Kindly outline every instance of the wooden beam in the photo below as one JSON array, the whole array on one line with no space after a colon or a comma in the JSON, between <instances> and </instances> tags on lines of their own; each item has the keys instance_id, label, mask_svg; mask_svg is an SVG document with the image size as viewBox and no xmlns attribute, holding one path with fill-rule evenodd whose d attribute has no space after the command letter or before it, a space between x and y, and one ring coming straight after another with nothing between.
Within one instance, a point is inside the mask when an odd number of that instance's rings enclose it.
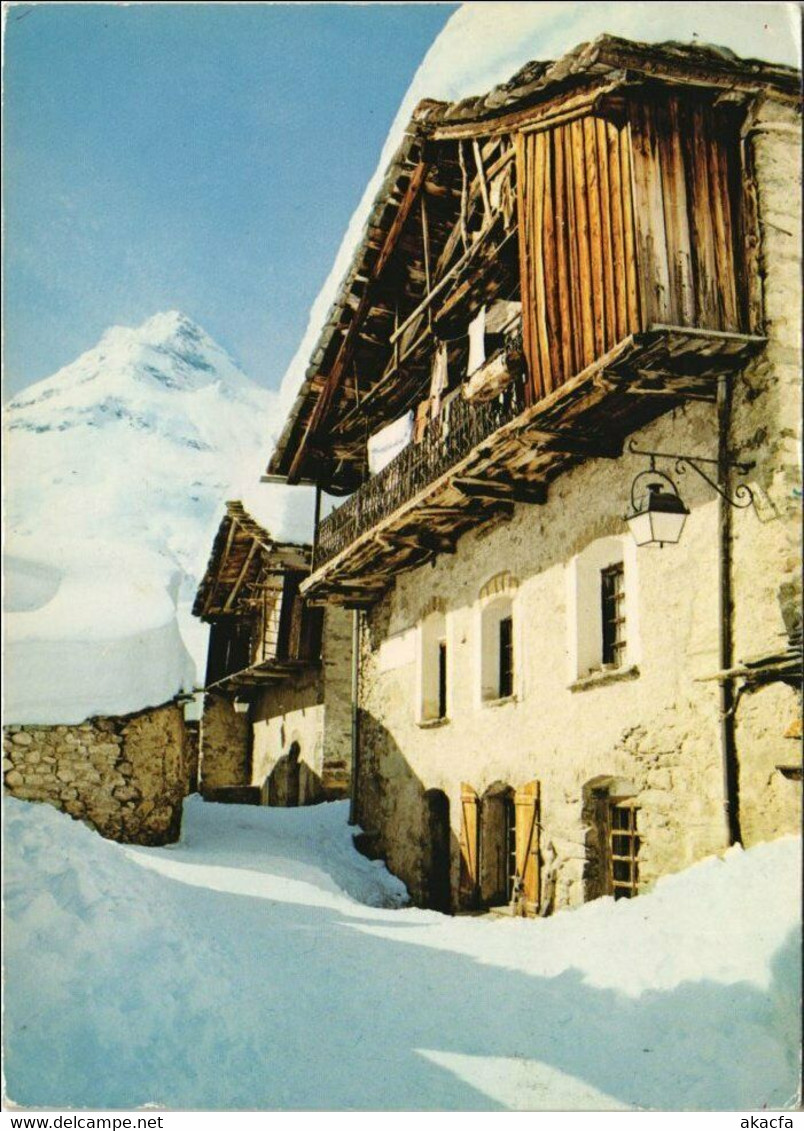
<instances>
[{"instance_id":1,"label":"wooden beam","mask_svg":"<svg viewBox=\"0 0 804 1131\"><path fill-rule=\"evenodd\" d=\"M421 217L423 248L423 256L425 275L425 281L426 293L429 298L431 289L430 253L429 230L427 213L424 195L421 195L420 199L421 209Z\"/></svg>"},{"instance_id":2,"label":"wooden beam","mask_svg":"<svg viewBox=\"0 0 804 1131\"><path fill-rule=\"evenodd\" d=\"M466 167L462 141L458 141L458 155L462 178L461 189L461 194L460 215L459 219L460 231L465 252L468 249L469 243L467 223L469 199L468 192L468 177Z\"/></svg>"},{"instance_id":3,"label":"wooden beam","mask_svg":"<svg viewBox=\"0 0 804 1131\"><path fill-rule=\"evenodd\" d=\"M496 137L542 124L547 127L552 120L564 118L568 112L588 113L593 110L598 99L621 88L626 80L626 72L622 70L613 72L605 77L609 80L606 84L584 90L581 94L571 93L559 103L554 98L546 105L528 107L482 121L478 120L437 126L432 135L433 141L454 141Z\"/></svg>"},{"instance_id":4,"label":"wooden beam","mask_svg":"<svg viewBox=\"0 0 804 1131\"><path fill-rule=\"evenodd\" d=\"M530 439L549 450L566 452L570 454L594 458L616 459L622 455L623 443L621 438L588 437L558 430L554 432L542 429L524 430L519 439Z\"/></svg>"},{"instance_id":5,"label":"wooden beam","mask_svg":"<svg viewBox=\"0 0 804 1131\"><path fill-rule=\"evenodd\" d=\"M546 502L547 489L544 484L526 480L519 480L496 476L488 477L461 476L452 480L452 484L457 490L471 498L479 498L509 502L523 502L539 504Z\"/></svg>"},{"instance_id":6,"label":"wooden beam","mask_svg":"<svg viewBox=\"0 0 804 1131\"><path fill-rule=\"evenodd\" d=\"M316 435L338 389L348 366L351 361L358 338L358 330L371 304L372 290L394 251L405 223L417 199L429 169L429 163L420 162L413 171L406 191L369 275L364 292L347 330L335 360L317 400L309 421L288 473L288 483L295 483L300 476L307 446Z\"/></svg>"},{"instance_id":7,"label":"wooden beam","mask_svg":"<svg viewBox=\"0 0 804 1131\"><path fill-rule=\"evenodd\" d=\"M451 260L461 236L460 224L456 221L452 231L445 242L443 249L435 266L434 278L438 278ZM516 152L515 148L512 144L496 160L488 169L488 178L492 178L514 159ZM474 184L470 189L469 197L470 203L474 196L479 190L479 186Z\"/></svg>"},{"instance_id":8,"label":"wooden beam","mask_svg":"<svg viewBox=\"0 0 804 1131\"><path fill-rule=\"evenodd\" d=\"M487 223L491 221L492 209L479 144L476 138L472 138L472 145L475 162L478 173L479 185L483 203L486 221Z\"/></svg>"},{"instance_id":9,"label":"wooden beam","mask_svg":"<svg viewBox=\"0 0 804 1131\"><path fill-rule=\"evenodd\" d=\"M202 616L207 615L211 607L214 596L220 580L224 565L233 541L235 532L238 525L237 519L230 517L230 525L224 549L221 555L215 577L211 584L202 612Z\"/></svg>"},{"instance_id":10,"label":"wooden beam","mask_svg":"<svg viewBox=\"0 0 804 1131\"><path fill-rule=\"evenodd\" d=\"M410 535L401 535L393 533L386 533L383 537L394 545L407 548L420 549L435 553L455 554L455 541L445 535L441 536L422 530Z\"/></svg>"},{"instance_id":11,"label":"wooden beam","mask_svg":"<svg viewBox=\"0 0 804 1131\"><path fill-rule=\"evenodd\" d=\"M423 301L419 303L407 317L394 331L389 341L393 344L402 335L409 325L424 312L461 270L468 266L484 244L495 227L495 221L502 216L502 210L498 210L477 240L432 289Z\"/></svg>"},{"instance_id":12,"label":"wooden beam","mask_svg":"<svg viewBox=\"0 0 804 1131\"><path fill-rule=\"evenodd\" d=\"M244 580L252 560L260 544L257 538L253 538L252 543L247 556L239 573L234 586L229 595L222 610L227 613L230 610Z\"/></svg>"}]
</instances>

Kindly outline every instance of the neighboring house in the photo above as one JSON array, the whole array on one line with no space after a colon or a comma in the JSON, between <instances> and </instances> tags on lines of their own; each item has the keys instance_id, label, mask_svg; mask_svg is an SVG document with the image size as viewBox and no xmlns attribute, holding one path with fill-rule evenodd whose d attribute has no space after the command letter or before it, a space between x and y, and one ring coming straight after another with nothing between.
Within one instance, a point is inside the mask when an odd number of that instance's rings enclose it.
<instances>
[{"instance_id":1,"label":"neighboring house","mask_svg":"<svg viewBox=\"0 0 804 1131\"><path fill-rule=\"evenodd\" d=\"M305 804L347 795L350 761L349 622L344 612L308 607L299 595L300 582L309 574L311 547L276 541L237 501L226 503L226 512L215 538L210 560L197 592L192 612L210 625L204 706L201 723L199 789L205 799L286 805Z\"/></svg>"},{"instance_id":2,"label":"neighboring house","mask_svg":"<svg viewBox=\"0 0 804 1131\"><path fill-rule=\"evenodd\" d=\"M749 844L800 828L800 791L788 734L800 732L800 169L799 74L789 68L739 59L726 50L670 44L649 47L604 36L554 63L534 63L485 96L455 104L420 103L386 175L269 466L269 475L351 497L317 526L312 573L299 587L306 599L352 609L357 637L355 810L368 849L384 857L418 903L444 909L499 907L540 914L607 893L623 898L737 840ZM623 518L628 510L643 544L638 547Z\"/></svg>"}]
</instances>

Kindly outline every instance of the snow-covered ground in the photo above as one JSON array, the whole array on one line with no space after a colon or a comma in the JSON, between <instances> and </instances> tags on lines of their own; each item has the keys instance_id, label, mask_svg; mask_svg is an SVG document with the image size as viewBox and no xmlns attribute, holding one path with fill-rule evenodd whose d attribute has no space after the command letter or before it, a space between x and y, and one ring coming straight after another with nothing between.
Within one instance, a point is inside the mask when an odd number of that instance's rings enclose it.
<instances>
[{"instance_id":1,"label":"snow-covered ground","mask_svg":"<svg viewBox=\"0 0 804 1131\"><path fill-rule=\"evenodd\" d=\"M53 809L6 799L6 1073L8 1096L26 1106L125 1108L146 1104L203 1110L278 1109L741 1109L789 1107L795 1101L798 1057L800 841L792 838L707 860L630 903L605 899L543 921L446 916L404 907L404 888L381 867L353 851L343 802L296 811L209 805L189 799L181 844L161 850L114 845Z\"/></svg>"}]
</instances>

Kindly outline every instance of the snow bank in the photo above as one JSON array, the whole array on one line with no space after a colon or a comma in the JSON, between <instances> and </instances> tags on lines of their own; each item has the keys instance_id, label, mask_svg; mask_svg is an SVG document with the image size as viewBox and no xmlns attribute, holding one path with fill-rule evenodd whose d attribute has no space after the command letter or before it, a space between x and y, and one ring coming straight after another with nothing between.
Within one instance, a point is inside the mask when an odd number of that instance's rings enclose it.
<instances>
[{"instance_id":1,"label":"snow bank","mask_svg":"<svg viewBox=\"0 0 804 1131\"><path fill-rule=\"evenodd\" d=\"M728 0L713 0L707 4L635 2L604 4L597 2L482 2L464 3L448 22L424 58L404 98L379 159L378 165L350 222L332 268L312 308L306 332L283 378L280 394L280 417L286 418L304 378L305 371L339 285L349 267L383 177L417 103L424 98L452 101L484 93L512 76L523 64L534 59L554 60L581 43L606 33L644 42L700 42L727 46L741 56L792 65L800 65L799 8L795 3L735 4Z\"/></svg>"},{"instance_id":2,"label":"snow bank","mask_svg":"<svg viewBox=\"0 0 804 1131\"><path fill-rule=\"evenodd\" d=\"M208 557L224 499L237 497L243 487L262 498L257 482L267 456L266 439L276 412L277 396L253 385L221 347L185 315L171 311L154 316L138 328L114 327L105 333L98 345L49 378L26 389L11 401L4 415L7 560L7 722L72 723L94 714L126 713L162 703L204 676L207 630L191 619L189 607ZM279 539L312 539L312 505L288 490L265 487L270 532Z\"/></svg>"},{"instance_id":3,"label":"snow bank","mask_svg":"<svg viewBox=\"0 0 804 1131\"><path fill-rule=\"evenodd\" d=\"M12 557L12 596L18 609L5 617L5 689L4 716L7 723L77 724L94 715L119 715L167 702L182 690L192 690L196 668L182 640L175 614L179 575L165 558L135 545L89 540L60 546L60 568L36 560L37 547L28 544L26 557Z\"/></svg>"},{"instance_id":4,"label":"snow bank","mask_svg":"<svg viewBox=\"0 0 804 1131\"><path fill-rule=\"evenodd\" d=\"M543 921L444 916L400 906L405 891L386 871L353 851L343 803L293 810L207 805L194 798L187 802L182 842L168 849L136 849L107 842L51 808L6 800L6 1072L9 1097L29 1106L128 1107L149 1103L175 1108L341 1110L651 1108L749 1109L792 1105L798 1080L799 840L790 838L704 862L629 903L606 899Z\"/></svg>"}]
</instances>

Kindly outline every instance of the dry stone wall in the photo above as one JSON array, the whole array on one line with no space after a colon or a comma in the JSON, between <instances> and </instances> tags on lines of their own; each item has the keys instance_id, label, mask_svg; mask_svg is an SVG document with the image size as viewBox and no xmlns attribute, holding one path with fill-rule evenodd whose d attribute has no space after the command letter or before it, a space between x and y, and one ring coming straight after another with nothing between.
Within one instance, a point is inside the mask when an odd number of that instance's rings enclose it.
<instances>
[{"instance_id":1,"label":"dry stone wall","mask_svg":"<svg viewBox=\"0 0 804 1131\"><path fill-rule=\"evenodd\" d=\"M179 838L182 802L189 789L189 762L182 706L171 703L123 717L97 717L78 725L36 726L32 725L8 726L4 732L4 780L6 789L17 798L47 802L96 828L104 837L122 842L155 845L170 843Z\"/></svg>"},{"instance_id":2,"label":"dry stone wall","mask_svg":"<svg viewBox=\"0 0 804 1131\"><path fill-rule=\"evenodd\" d=\"M232 786L245 786L251 784L251 731L248 712L236 713L231 697L216 693L208 693L205 697L200 732L200 757L199 786L202 796L209 791Z\"/></svg>"},{"instance_id":3,"label":"dry stone wall","mask_svg":"<svg viewBox=\"0 0 804 1131\"><path fill-rule=\"evenodd\" d=\"M336 608L326 608L322 633L322 662L320 668L312 669L265 689L255 700L250 715L253 728L251 782L263 787L267 804L306 804L348 796L350 785L351 743L351 614Z\"/></svg>"}]
</instances>

